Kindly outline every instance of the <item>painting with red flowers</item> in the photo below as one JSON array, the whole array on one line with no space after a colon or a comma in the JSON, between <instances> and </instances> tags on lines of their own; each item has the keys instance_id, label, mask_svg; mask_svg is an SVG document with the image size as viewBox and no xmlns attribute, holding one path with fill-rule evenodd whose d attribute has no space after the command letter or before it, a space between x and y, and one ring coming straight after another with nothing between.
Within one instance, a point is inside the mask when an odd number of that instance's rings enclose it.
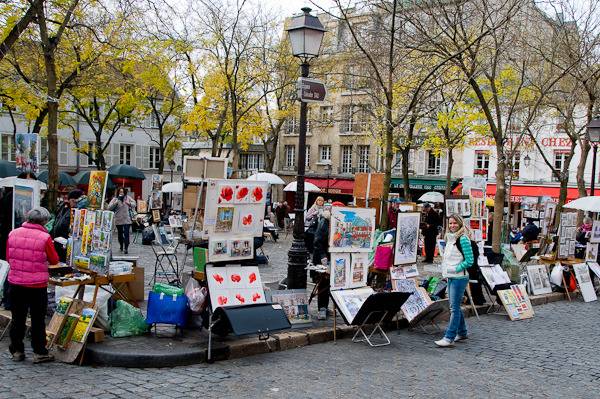
<instances>
[{"instance_id":1,"label":"painting with red flowers","mask_svg":"<svg viewBox=\"0 0 600 399\"><path fill-rule=\"evenodd\" d=\"M212 309L222 307L260 303L266 303L265 296L258 267L254 266L229 266L221 267L207 266L206 270Z\"/></svg>"},{"instance_id":2,"label":"painting with red flowers","mask_svg":"<svg viewBox=\"0 0 600 399\"><path fill-rule=\"evenodd\" d=\"M217 199L218 204L226 204L233 203L234 195L234 186L230 184L222 184L218 186L218 201Z\"/></svg>"}]
</instances>

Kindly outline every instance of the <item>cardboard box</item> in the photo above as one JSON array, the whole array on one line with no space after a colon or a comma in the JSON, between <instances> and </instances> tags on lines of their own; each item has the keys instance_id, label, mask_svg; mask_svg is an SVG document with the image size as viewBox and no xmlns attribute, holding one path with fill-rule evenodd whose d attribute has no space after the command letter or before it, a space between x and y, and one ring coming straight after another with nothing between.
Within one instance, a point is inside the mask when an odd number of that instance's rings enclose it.
<instances>
[{"instance_id":1,"label":"cardboard box","mask_svg":"<svg viewBox=\"0 0 600 399\"><path fill-rule=\"evenodd\" d=\"M133 267L133 272L135 275L135 280L129 284L132 296L133 296L132 300L139 301L143 301L144 299L145 274L145 269L142 267Z\"/></svg>"}]
</instances>

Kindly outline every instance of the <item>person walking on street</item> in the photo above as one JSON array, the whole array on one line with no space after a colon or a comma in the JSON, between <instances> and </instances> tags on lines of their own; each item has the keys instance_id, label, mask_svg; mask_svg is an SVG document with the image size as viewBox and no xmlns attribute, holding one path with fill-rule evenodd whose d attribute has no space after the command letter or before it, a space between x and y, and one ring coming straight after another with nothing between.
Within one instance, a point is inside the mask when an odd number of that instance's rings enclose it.
<instances>
[{"instance_id":1,"label":"person walking on street","mask_svg":"<svg viewBox=\"0 0 600 399\"><path fill-rule=\"evenodd\" d=\"M436 241L438 233L438 229L441 224L440 215L432 208L430 204L426 203L423 207L425 211L425 216L423 230L424 242L425 248L425 252L426 256L424 262L427 263L433 263L435 253Z\"/></svg>"},{"instance_id":2,"label":"person walking on street","mask_svg":"<svg viewBox=\"0 0 600 399\"><path fill-rule=\"evenodd\" d=\"M130 228L132 221L129 211L135 209L136 204L134 200L127 195L127 190L124 188L119 188L116 197L112 199L107 208L115 213L114 220L114 224L116 225L118 233L118 239L120 247L120 251L126 254L128 253Z\"/></svg>"},{"instance_id":3,"label":"person walking on street","mask_svg":"<svg viewBox=\"0 0 600 399\"><path fill-rule=\"evenodd\" d=\"M7 243L7 257L10 267L8 278L10 285L10 294L12 321L10 329L10 341L9 350L14 361L23 361L25 357L23 340L25 336L27 314L31 319L31 343L34 354L33 363L39 363L53 361L54 357L47 352L46 345L46 339L45 318L47 310L47 289L49 277L48 266L58 264L59 260L50 235L44 226L50 218L50 213L44 208L38 207L29 211L26 216L26 221L21 227L14 230L10 233Z\"/></svg>"},{"instance_id":4,"label":"person walking on street","mask_svg":"<svg viewBox=\"0 0 600 399\"><path fill-rule=\"evenodd\" d=\"M436 345L442 347L449 347L453 346L455 342L466 340L468 336L467 328L461 306L465 290L469 281L469 275L467 269L474 264L474 258L470 239L462 217L456 214L451 214L448 220L448 232L445 237L446 245L444 252L442 264L442 275L448 280L447 287L451 316L445 334L443 338L435 342Z\"/></svg>"}]
</instances>

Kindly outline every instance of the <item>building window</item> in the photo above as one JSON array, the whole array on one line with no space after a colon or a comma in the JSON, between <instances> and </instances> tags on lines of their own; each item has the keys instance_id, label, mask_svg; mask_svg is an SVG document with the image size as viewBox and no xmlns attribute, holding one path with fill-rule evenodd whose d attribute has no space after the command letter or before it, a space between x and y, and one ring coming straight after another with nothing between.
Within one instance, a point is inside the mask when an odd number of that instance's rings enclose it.
<instances>
[{"instance_id":1,"label":"building window","mask_svg":"<svg viewBox=\"0 0 600 399\"><path fill-rule=\"evenodd\" d=\"M148 118L146 120L146 127L155 129L159 127L158 124L158 120L156 115L154 111L151 111Z\"/></svg>"},{"instance_id":2,"label":"building window","mask_svg":"<svg viewBox=\"0 0 600 399\"><path fill-rule=\"evenodd\" d=\"M294 116L292 116L287 119L286 123L285 132L287 134L299 134L299 119Z\"/></svg>"},{"instance_id":3,"label":"building window","mask_svg":"<svg viewBox=\"0 0 600 399\"><path fill-rule=\"evenodd\" d=\"M285 155L285 168L289 169L293 169L295 167L296 163L296 156L295 145L285 145L284 149Z\"/></svg>"},{"instance_id":4,"label":"building window","mask_svg":"<svg viewBox=\"0 0 600 399\"><path fill-rule=\"evenodd\" d=\"M45 137L40 137L40 161L43 165L48 163L48 155L49 151L47 138Z\"/></svg>"},{"instance_id":5,"label":"building window","mask_svg":"<svg viewBox=\"0 0 600 399\"><path fill-rule=\"evenodd\" d=\"M308 168L309 168L311 156L311 147L310 145L306 145L305 162L305 167Z\"/></svg>"},{"instance_id":6,"label":"building window","mask_svg":"<svg viewBox=\"0 0 600 399\"><path fill-rule=\"evenodd\" d=\"M554 167L556 171L560 174L562 174L563 168L564 165L569 154L569 151L561 150L555 150L554 153ZM552 176L552 180L555 181L559 181L559 180L555 175L553 172Z\"/></svg>"},{"instance_id":7,"label":"building window","mask_svg":"<svg viewBox=\"0 0 600 399\"><path fill-rule=\"evenodd\" d=\"M476 161L475 174L488 176L489 166L489 152L487 151L476 151Z\"/></svg>"},{"instance_id":8,"label":"building window","mask_svg":"<svg viewBox=\"0 0 600 399\"><path fill-rule=\"evenodd\" d=\"M5 160L13 162L15 161L15 156L14 135L4 134L1 137L1 152L2 160Z\"/></svg>"},{"instance_id":9,"label":"building window","mask_svg":"<svg viewBox=\"0 0 600 399\"><path fill-rule=\"evenodd\" d=\"M159 168L160 158L160 149L157 147L150 147L149 150L149 168L152 169L157 169Z\"/></svg>"},{"instance_id":10,"label":"building window","mask_svg":"<svg viewBox=\"0 0 600 399\"><path fill-rule=\"evenodd\" d=\"M427 151L427 175L440 175L441 173L441 157L434 155L436 154L432 151Z\"/></svg>"},{"instance_id":11,"label":"building window","mask_svg":"<svg viewBox=\"0 0 600 399\"><path fill-rule=\"evenodd\" d=\"M331 160L331 146L329 145L322 145L320 146L319 147L319 153L320 155L319 162L323 163L326 162L330 162Z\"/></svg>"},{"instance_id":12,"label":"building window","mask_svg":"<svg viewBox=\"0 0 600 399\"><path fill-rule=\"evenodd\" d=\"M358 172L361 173L367 173L370 171L369 160L370 146L366 145L359 145L358 148Z\"/></svg>"},{"instance_id":13,"label":"building window","mask_svg":"<svg viewBox=\"0 0 600 399\"><path fill-rule=\"evenodd\" d=\"M395 174L400 174L402 170L402 163L401 165L402 153L400 152L396 152L395 154L394 152L394 157L392 163L392 173Z\"/></svg>"},{"instance_id":14,"label":"building window","mask_svg":"<svg viewBox=\"0 0 600 399\"><path fill-rule=\"evenodd\" d=\"M87 144L88 151L87 152L82 158L82 166L95 166L95 164L94 160L95 160L97 156L96 143L95 141L88 141Z\"/></svg>"},{"instance_id":15,"label":"building window","mask_svg":"<svg viewBox=\"0 0 600 399\"><path fill-rule=\"evenodd\" d=\"M247 153L245 154L240 154L240 169L245 170L249 170L253 171L264 170L264 159L262 153Z\"/></svg>"},{"instance_id":16,"label":"building window","mask_svg":"<svg viewBox=\"0 0 600 399\"><path fill-rule=\"evenodd\" d=\"M342 105L342 111L340 127L340 133L356 132L360 132L364 131L367 125L370 118L369 108L365 105Z\"/></svg>"},{"instance_id":17,"label":"building window","mask_svg":"<svg viewBox=\"0 0 600 399\"><path fill-rule=\"evenodd\" d=\"M333 106L321 106L320 109L320 113L321 123L325 124L329 124L332 123L333 119Z\"/></svg>"},{"instance_id":18,"label":"building window","mask_svg":"<svg viewBox=\"0 0 600 399\"><path fill-rule=\"evenodd\" d=\"M513 156L513 160L512 175L513 179L519 179L520 173L520 153L519 151L515 151Z\"/></svg>"},{"instance_id":19,"label":"building window","mask_svg":"<svg viewBox=\"0 0 600 399\"><path fill-rule=\"evenodd\" d=\"M132 160L131 156L132 152L132 145L120 144L120 156L119 161L120 159L120 164L131 165L131 160Z\"/></svg>"},{"instance_id":20,"label":"building window","mask_svg":"<svg viewBox=\"0 0 600 399\"><path fill-rule=\"evenodd\" d=\"M341 173L352 173L352 145L344 145L342 146L341 147Z\"/></svg>"}]
</instances>

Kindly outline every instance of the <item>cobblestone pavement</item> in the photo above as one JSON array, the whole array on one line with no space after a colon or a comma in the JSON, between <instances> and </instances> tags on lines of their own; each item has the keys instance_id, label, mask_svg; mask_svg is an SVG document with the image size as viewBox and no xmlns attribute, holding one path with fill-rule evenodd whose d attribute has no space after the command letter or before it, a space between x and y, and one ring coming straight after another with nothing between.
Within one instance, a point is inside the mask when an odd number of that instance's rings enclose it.
<instances>
[{"instance_id":1,"label":"cobblestone pavement","mask_svg":"<svg viewBox=\"0 0 600 399\"><path fill-rule=\"evenodd\" d=\"M31 365L31 352L24 363L14 363L8 358L5 339L0 345L0 398L26 397L31 398L141 397L266 398L370 398L374 397L457 398L597 398L600 384L600 352L597 344L600 303L562 302L537 307L534 319L510 323L504 316L486 315L479 321L470 318L471 338L451 349L435 348L432 341L435 337L405 330L390 333L392 345L380 348L369 348L363 344L353 343L348 339L291 350L212 364L168 369L129 369L80 367L61 364Z\"/></svg>"}]
</instances>

